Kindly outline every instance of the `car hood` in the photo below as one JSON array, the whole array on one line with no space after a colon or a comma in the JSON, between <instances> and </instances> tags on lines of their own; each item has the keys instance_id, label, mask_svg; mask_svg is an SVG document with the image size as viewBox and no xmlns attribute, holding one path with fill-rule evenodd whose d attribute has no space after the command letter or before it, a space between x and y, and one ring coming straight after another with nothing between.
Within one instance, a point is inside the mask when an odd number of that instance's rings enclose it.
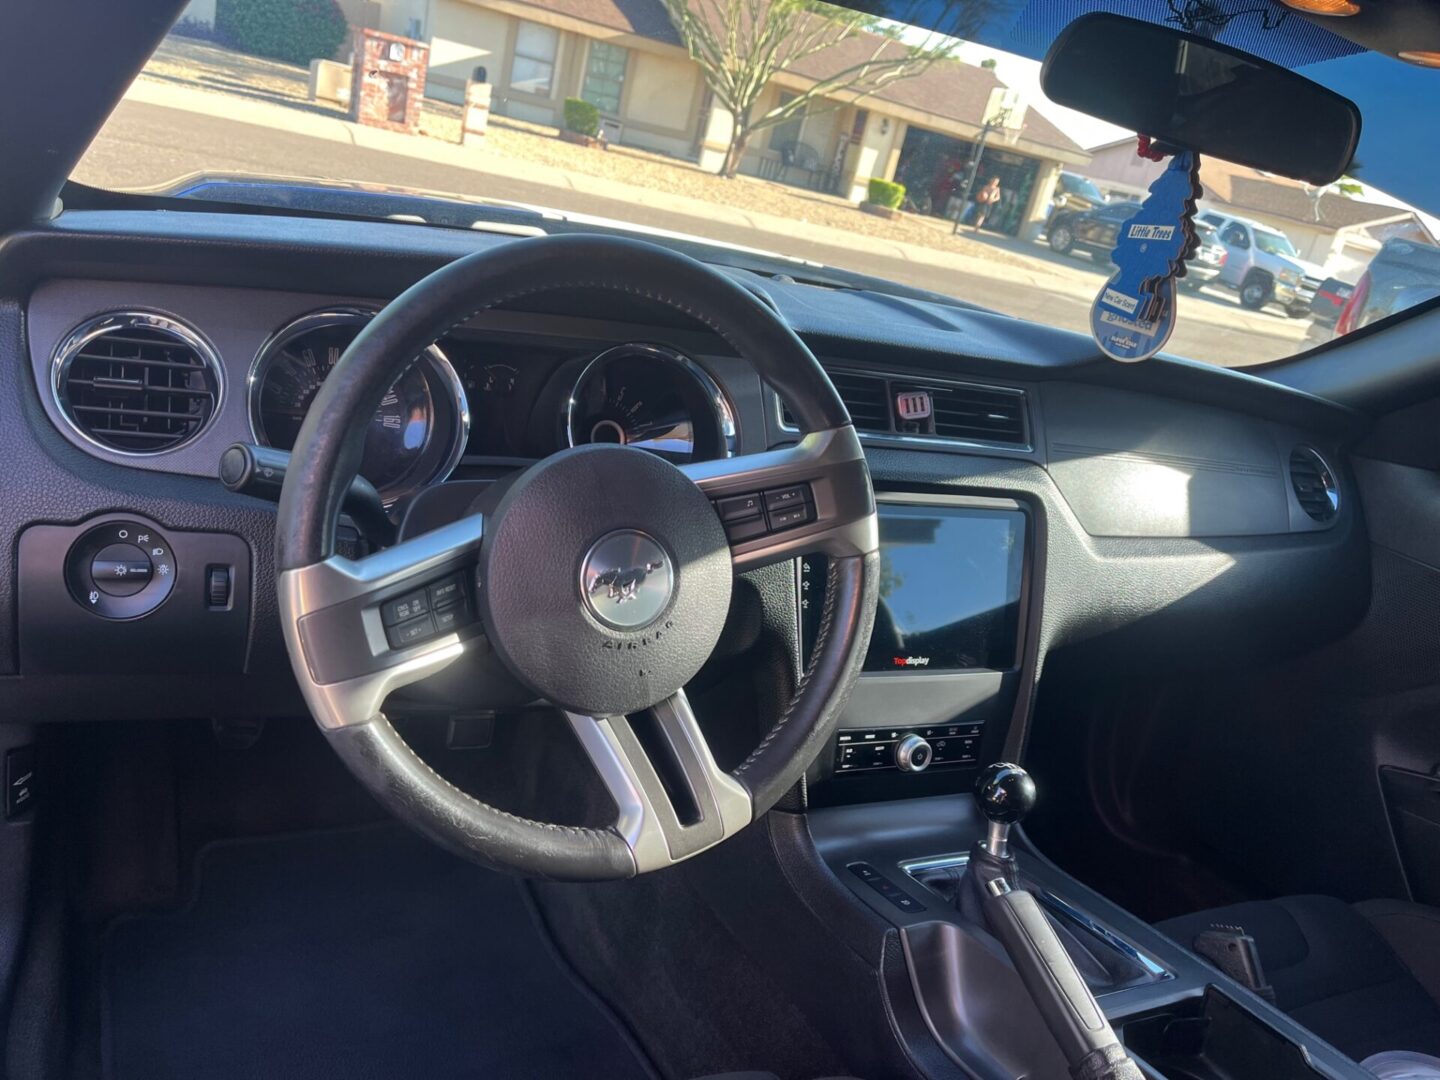
<instances>
[{"instance_id":1,"label":"car hood","mask_svg":"<svg viewBox=\"0 0 1440 1080\"><path fill-rule=\"evenodd\" d=\"M400 186L311 178L199 172L151 193L165 200L183 200L331 217L365 218L504 234L522 237L564 233L610 233L642 238L680 251L709 264L830 288L873 292L971 310L989 310L981 306L941 294L775 252L538 205L447 194Z\"/></svg>"}]
</instances>

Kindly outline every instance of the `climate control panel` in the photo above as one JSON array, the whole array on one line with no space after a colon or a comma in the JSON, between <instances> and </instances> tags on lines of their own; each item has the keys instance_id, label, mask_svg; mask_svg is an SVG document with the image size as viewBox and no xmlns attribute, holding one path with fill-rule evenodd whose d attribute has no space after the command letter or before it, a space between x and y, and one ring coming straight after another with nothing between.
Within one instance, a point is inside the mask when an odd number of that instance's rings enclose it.
<instances>
[{"instance_id":1,"label":"climate control panel","mask_svg":"<svg viewBox=\"0 0 1440 1080\"><path fill-rule=\"evenodd\" d=\"M980 739L983 727L980 723L958 723L909 728L864 728L842 729L838 732L834 767L837 775L884 770L918 773L933 767L977 765Z\"/></svg>"}]
</instances>

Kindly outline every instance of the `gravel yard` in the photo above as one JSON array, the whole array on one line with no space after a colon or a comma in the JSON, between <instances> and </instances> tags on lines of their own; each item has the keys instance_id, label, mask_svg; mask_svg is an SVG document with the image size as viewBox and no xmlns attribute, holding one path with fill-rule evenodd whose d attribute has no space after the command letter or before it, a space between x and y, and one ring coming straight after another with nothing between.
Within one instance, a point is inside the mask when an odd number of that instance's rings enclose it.
<instances>
[{"instance_id":1,"label":"gravel yard","mask_svg":"<svg viewBox=\"0 0 1440 1080\"><path fill-rule=\"evenodd\" d=\"M558 140L556 129L492 115L487 152L738 209L951 252L981 256L991 261L1029 267L1034 263L994 246L951 235L949 222L911 215L892 221L862 213L852 204L838 197L744 176L731 181L700 170L694 163L619 145L602 152ZM145 78L275 103L337 118L346 116L339 106L307 99L308 73L304 68L248 56L204 42L173 36L164 41L141 75ZM454 142L459 134L460 108L440 102L427 101L422 111L422 136Z\"/></svg>"}]
</instances>

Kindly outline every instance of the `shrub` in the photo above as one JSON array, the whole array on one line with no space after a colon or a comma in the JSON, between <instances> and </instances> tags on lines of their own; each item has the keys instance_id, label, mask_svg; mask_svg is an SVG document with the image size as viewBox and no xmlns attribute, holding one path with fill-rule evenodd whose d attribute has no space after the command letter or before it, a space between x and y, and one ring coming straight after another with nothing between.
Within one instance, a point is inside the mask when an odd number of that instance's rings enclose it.
<instances>
[{"instance_id":1,"label":"shrub","mask_svg":"<svg viewBox=\"0 0 1440 1080\"><path fill-rule=\"evenodd\" d=\"M336 0L216 0L215 30L222 39L233 42L235 48L250 54L296 64L307 64L314 58L332 59L349 33L348 23Z\"/></svg>"},{"instance_id":2,"label":"shrub","mask_svg":"<svg viewBox=\"0 0 1440 1080\"><path fill-rule=\"evenodd\" d=\"M210 42L224 46L232 45L225 38L223 34L219 33L213 25L193 18L182 18L170 30L170 35L196 40Z\"/></svg>"},{"instance_id":3,"label":"shrub","mask_svg":"<svg viewBox=\"0 0 1440 1080\"><path fill-rule=\"evenodd\" d=\"M903 202L906 194L906 187L902 184L873 177L868 180L868 202L894 210L899 208Z\"/></svg>"},{"instance_id":4,"label":"shrub","mask_svg":"<svg viewBox=\"0 0 1440 1080\"><path fill-rule=\"evenodd\" d=\"M571 97L565 99L563 107L564 126L568 131L591 137L598 136L601 125L598 106L579 98Z\"/></svg>"}]
</instances>

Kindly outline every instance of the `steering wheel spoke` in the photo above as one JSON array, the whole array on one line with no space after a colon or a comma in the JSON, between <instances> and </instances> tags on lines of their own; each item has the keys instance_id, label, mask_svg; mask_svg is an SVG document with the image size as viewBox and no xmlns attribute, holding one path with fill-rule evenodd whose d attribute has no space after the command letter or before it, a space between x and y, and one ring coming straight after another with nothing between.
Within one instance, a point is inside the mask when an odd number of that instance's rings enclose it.
<instances>
[{"instance_id":1,"label":"steering wheel spoke","mask_svg":"<svg viewBox=\"0 0 1440 1080\"><path fill-rule=\"evenodd\" d=\"M601 717L567 712L573 731L618 808L615 830L630 848L638 874L684 860L728 838L753 820L754 808L748 789L717 765L700 730L683 689L641 715Z\"/></svg>"},{"instance_id":2,"label":"steering wheel spoke","mask_svg":"<svg viewBox=\"0 0 1440 1080\"><path fill-rule=\"evenodd\" d=\"M481 515L472 515L356 561L335 555L309 566L286 571L279 576L285 635L292 654L305 660L295 668L305 697L321 726L332 729L367 723L378 715L387 694L437 673L461 656L479 630L472 589L484 524Z\"/></svg>"},{"instance_id":3,"label":"steering wheel spoke","mask_svg":"<svg viewBox=\"0 0 1440 1080\"><path fill-rule=\"evenodd\" d=\"M742 457L694 463L681 468L715 504L731 543L732 561L737 572L751 570L808 552L819 552L838 557L862 555L878 550L878 523L863 449L852 425L815 431L793 446Z\"/></svg>"}]
</instances>

